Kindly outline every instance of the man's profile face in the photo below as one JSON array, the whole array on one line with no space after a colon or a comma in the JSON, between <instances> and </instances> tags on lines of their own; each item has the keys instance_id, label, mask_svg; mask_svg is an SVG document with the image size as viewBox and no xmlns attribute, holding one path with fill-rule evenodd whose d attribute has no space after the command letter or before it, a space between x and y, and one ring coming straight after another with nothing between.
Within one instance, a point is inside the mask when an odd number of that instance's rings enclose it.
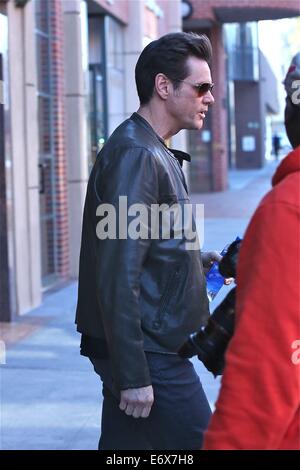
<instances>
[{"instance_id":1,"label":"man's profile face","mask_svg":"<svg viewBox=\"0 0 300 470\"><path fill-rule=\"evenodd\" d=\"M201 129L209 106L213 104L214 100L213 96L210 91L203 94L199 94L195 86L204 83L212 83L212 79L210 69L206 61L193 57L189 57L187 60L187 65L189 72L188 76L181 82L179 87L170 94L166 103L167 110L170 117L175 122L178 129Z\"/></svg>"}]
</instances>

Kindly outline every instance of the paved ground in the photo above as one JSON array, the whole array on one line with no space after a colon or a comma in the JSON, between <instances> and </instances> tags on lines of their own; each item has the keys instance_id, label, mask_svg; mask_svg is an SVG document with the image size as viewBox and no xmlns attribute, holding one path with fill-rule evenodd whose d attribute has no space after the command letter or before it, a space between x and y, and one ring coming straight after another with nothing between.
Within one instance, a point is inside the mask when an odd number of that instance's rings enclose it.
<instances>
[{"instance_id":1,"label":"paved ground","mask_svg":"<svg viewBox=\"0 0 300 470\"><path fill-rule=\"evenodd\" d=\"M95 449L97 445L100 421L100 384L87 360L79 356L79 338L74 327L74 314L77 284L75 282L56 292L46 295L42 306L21 318L19 322L9 325L1 325L1 339L5 341L6 349L6 364L2 364L0 369L1 405L1 420L0 449ZM193 195L193 201L205 205L205 234L204 249L220 249L238 235L242 236L249 219L262 195L270 188L270 180L275 167L275 162L269 162L265 169L254 171L236 171L230 173L230 190L221 193ZM219 379L215 379L196 359L195 364L212 408L213 408L219 389ZM212 305L212 310L226 293L225 286Z\"/></svg>"}]
</instances>

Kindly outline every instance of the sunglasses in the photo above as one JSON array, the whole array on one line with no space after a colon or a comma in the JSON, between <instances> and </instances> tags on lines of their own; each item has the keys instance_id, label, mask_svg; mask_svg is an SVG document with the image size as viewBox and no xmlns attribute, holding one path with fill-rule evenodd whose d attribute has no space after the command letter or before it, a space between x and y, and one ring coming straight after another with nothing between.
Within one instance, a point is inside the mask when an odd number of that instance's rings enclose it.
<instances>
[{"instance_id":1,"label":"sunglasses","mask_svg":"<svg viewBox=\"0 0 300 470\"><path fill-rule=\"evenodd\" d=\"M204 95L209 92L212 92L214 85L214 83L206 82L205 82L198 84L194 84L184 80L175 80L181 82L186 83L193 87L197 92L198 96L200 97Z\"/></svg>"}]
</instances>

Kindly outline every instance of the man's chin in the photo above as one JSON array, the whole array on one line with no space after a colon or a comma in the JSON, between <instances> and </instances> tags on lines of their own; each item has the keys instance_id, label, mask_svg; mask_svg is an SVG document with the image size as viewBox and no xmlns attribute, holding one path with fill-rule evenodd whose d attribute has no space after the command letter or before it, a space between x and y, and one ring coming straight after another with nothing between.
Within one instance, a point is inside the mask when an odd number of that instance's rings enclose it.
<instances>
[{"instance_id":1,"label":"man's chin","mask_svg":"<svg viewBox=\"0 0 300 470\"><path fill-rule=\"evenodd\" d=\"M194 125L193 129L196 130L200 130L203 126L203 124L204 122L202 118L201 119L197 119L194 123Z\"/></svg>"},{"instance_id":2,"label":"man's chin","mask_svg":"<svg viewBox=\"0 0 300 470\"><path fill-rule=\"evenodd\" d=\"M203 126L203 120L202 118L200 119L196 119L191 122L187 125L186 125L185 129L190 130L200 130Z\"/></svg>"}]
</instances>

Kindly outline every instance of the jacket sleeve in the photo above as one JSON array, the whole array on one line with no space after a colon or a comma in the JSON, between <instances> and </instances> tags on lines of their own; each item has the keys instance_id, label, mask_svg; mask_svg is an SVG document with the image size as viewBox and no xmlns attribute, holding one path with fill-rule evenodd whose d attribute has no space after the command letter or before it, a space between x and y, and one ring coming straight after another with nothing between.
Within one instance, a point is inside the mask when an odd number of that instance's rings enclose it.
<instances>
[{"instance_id":1,"label":"jacket sleeve","mask_svg":"<svg viewBox=\"0 0 300 470\"><path fill-rule=\"evenodd\" d=\"M295 206L284 203L273 203L260 206L250 224L243 241L239 259L237 282L236 329L226 354L226 366L222 381L221 391L207 432L205 436L204 449L278 449L289 432L290 424L295 423L299 405L300 384L299 379L299 364L293 360L295 341L300 338L299 310L300 306L300 248L299 215Z\"/></svg>"},{"instance_id":2,"label":"jacket sleeve","mask_svg":"<svg viewBox=\"0 0 300 470\"><path fill-rule=\"evenodd\" d=\"M149 385L151 381L143 347L143 336L141 326L141 315L139 302L140 292L140 279L143 265L151 243L150 237L146 238L145 233L149 227L143 223L136 230L144 230L144 237L136 239L128 234L128 227L135 227L135 221L140 213L132 214L127 217L127 212L124 203L124 197L127 197L127 205L134 213L137 206L132 208L132 204L141 204L143 208L141 214L145 215L145 210L149 217L151 204L157 203L158 197L158 177L155 157L145 149L119 148L111 156L102 176L95 179L95 193L98 199L98 204L110 204L115 211L115 236L105 239L97 239L97 295L99 303L116 387L120 390L131 388L137 388ZM99 231L99 222L105 220L99 217L97 227ZM114 232L114 221L109 228ZM119 196L123 196L123 202L120 204Z\"/></svg>"}]
</instances>

